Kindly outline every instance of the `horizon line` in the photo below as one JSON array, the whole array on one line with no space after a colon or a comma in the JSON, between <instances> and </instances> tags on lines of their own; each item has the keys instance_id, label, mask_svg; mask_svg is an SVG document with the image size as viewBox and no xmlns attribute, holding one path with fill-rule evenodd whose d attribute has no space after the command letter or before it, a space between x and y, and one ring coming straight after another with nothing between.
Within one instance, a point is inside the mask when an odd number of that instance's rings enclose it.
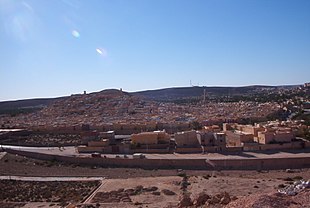
<instances>
[{"instance_id":1,"label":"horizon line","mask_svg":"<svg viewBox=\"0 0 310 208\"><path fill-rule=\"evenodd\" d=\"M118 90L122 89L122 91L130 93L134 93L148 91L160 90L172 88L181 88L200 87L204 87L208 88L215 87L253 87L258 86L273 87L292 86L301 86L305 83L301 84L287 84L275 85L261 84L241 85L209 85L211 86L203 85L181 86L174 86L158 88L146 89L137 90L133 91L128 90L128 91L120 87L121 88L105 88L101 90L87 92L87 90L85 90L87 95L88 94L99 92L106 90ZM19 98L8 100L0 100L0 102L12 102L25 100L42 99L53 99L65 97L70 97L68 96L83 94L83 92L79 93L72 93L69 95L54 95L43 97L35 97L23 98Z\"/></svg>"}]
</instances>

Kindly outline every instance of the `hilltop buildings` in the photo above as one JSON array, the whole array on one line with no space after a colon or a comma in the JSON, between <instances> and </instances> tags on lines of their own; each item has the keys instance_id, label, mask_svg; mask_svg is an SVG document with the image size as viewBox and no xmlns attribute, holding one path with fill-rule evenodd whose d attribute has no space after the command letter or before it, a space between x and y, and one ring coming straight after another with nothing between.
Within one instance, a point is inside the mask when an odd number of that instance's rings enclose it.
<instances>
[{"instance_id":1,"label":"hilltop buildings","mask_svg":"<svg viewBox=\"0 0 310 208\"><path fill-rule=\"evenodd\" d=\"M250 101L205 103L204 105L192 103L186 104L178 104L170 102L159 102L144 100L140 97L132 96L127 93L116 90L107 90L102 92L78 95L73 95L67 98L57 100L53 103L39 111L34 113L21 115L15 117L7 116L0 117L0 125L4 128L24 128L43 131L64 130L78 132L83 124L89 124L94 129L101 131L107 131L112 130L119 134L128 134L137 133L145 131L154 131L160 129L165 129L169 133L174 133L184 131L192 130L192 123L196 121L204 125L210 125L229 121L238 122L244 119L258 119L266 117L267 115L280 109L281 106L276 103L269 102L261 103Z\"/></svg>"},{"instance_id":2,"label":"hilltop buildings","mask_svg":"<svg viewBox=\"0 0 310 208\"><path fill-rule=\"evenodd\" d=\"M300 138L295 138L295 132L297 131L295 122L291 122L270 122L253 125L227 124L223 124L223 129L227 136L227 143L228 147L243 147L244 150L258 150L281 149L287 149L304 148L305 146L309 146L309 142L306 141ZM301 125L298 126L302 127Z\"/></svg>"},{"instance_id":3,"label":"hilltop buildings","mask_svg":"<svg viewBox=\"0 0 310 208\"><path fill-rule=\"evenodd\" d=\"M164 131L145 132L134 134L125 139L116 139L113 131L96 133L98 132L93 132L83 133L82 138L87 139L87 146L82 146L78 147L78 152L90 152L113 153L174 153L200 153L234 151L254 151L280 149L294 149L310 147L310 142L300 139L295 137L293 129L296 128L296 123L291 123L270 122L254 125L243 125L235 123L223 123L223 131L216 125L205 127L199 131L194 130L179 132L171 135Z\"/></svg>"}]
</instances>

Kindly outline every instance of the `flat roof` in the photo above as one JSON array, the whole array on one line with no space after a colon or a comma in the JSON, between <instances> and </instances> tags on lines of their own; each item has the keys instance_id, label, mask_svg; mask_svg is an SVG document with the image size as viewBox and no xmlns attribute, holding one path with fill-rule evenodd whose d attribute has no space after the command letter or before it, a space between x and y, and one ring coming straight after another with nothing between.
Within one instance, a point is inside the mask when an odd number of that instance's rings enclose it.
<instances>
[{"instance_id":1,"label":"flat roof","mask_svg":"<svg viewBox=\"0 0 310 208\"><path fill-rule=\"evenodd\" d=\"M0 132L11 132L22 131L26 129L0 129Z\"/></svg>"}]
</instances>

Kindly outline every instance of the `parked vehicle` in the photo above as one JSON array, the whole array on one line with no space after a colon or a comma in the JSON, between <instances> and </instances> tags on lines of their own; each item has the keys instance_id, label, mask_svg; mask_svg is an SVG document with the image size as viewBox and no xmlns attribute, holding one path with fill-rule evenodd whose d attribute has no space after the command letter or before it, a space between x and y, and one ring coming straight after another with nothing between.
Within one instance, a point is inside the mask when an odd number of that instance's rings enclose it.
<instances>
[{"instance_id":1,"label":"parked vehicle","mask_svg":"<svg viewBox=\"0 0 310 208\"><path fill-rule=\"evenodd\" d=\"M92 152L91 157L96 158L100 158L101 156L101 154L97 152L94 153L93 154Z\"/></svg>"},{"instance_id":2,"label":"parked vehicle","mask_svg":"<svg viewBox=\"0 0 310 208\"><path fill-rule=\"evenodd\" d=\"M142 159L146 158L144 154L140 153L135 153L134 155L133 153L133 158L136 159Z\"/></svg>"}]
</instances>

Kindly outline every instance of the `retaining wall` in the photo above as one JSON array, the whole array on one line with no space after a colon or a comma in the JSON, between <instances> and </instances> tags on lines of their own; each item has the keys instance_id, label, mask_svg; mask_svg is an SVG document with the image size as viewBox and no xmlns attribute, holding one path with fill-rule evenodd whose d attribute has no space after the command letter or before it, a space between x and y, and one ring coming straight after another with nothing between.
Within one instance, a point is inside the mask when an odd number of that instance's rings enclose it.
<instances>
[{"instance_id":1,"label":"retaining wall","mask_svg":"<svg viewBox=\"0 0 310 208\"><path fill-rule=\"evenodd\" d=\"M259 159L255 158L235 159L213 159L206 161L206 159L146 159L112 158L102 158L80 157L54 155L10 149L5 149L9 153L16 154L32 158L43 160L55 160L69 163L85 165L92 165L108 167L125 167L134 168L157 169L172 169L176 168L189 169L221 170L265 170L276 169L299 168L310 168L310 157L281 158L269 158Z\"/></svg>"}]
</instances>

